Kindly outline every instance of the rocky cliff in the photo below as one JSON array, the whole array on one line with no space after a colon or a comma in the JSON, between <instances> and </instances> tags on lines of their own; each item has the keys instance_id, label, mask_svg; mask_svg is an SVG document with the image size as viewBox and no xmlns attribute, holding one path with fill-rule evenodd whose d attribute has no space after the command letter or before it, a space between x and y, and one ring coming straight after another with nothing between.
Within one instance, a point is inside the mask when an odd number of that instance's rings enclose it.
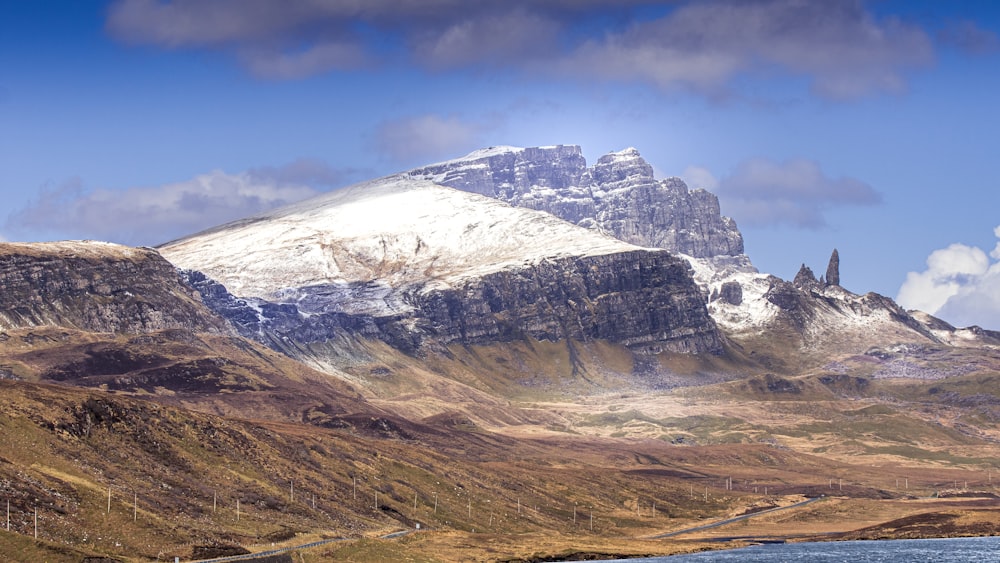
<instances>
[{"instance_id":1,"label":"rocky cliff","mask_svg":"<svg viewBox=\"0 0 1000 563\"><path fill-rule=\"evenodd\" d=\"M222 285L193 270L183 272L190 284L201 292L207 305L238 327L241 334L285 351L289 341L306 344L331 340L345 333L383 340L398 349L412 353L429 343L479 345L525 339L556 341L568 339L580 341L603 340L622 344L637 352L720 353L722 348L721 338L705 308L697 288L691 282L687 264L665 252L637 251L609 255L552 259L527 267L500 271L467 280L450 288L438 288L416 285L404 289L399 299L413 305L410 310L376 315L338 311L317 312L306 305L241 299L229 294Z\"/></svg>"},{"instance_id":2,"label":"rocky cliff","mask_svg":"<svg viewBox=\"0 0 1000 563\"><path fill-rule=\"evenodd\" d=\"M232 331L223 320L210 312L202 303L197 294L181 282L175 268L155 251L95 242L60 242L56 243L1 243L0 251L0 329L55 325L95 332L118 333L138 333L177 328L195 331L227 334Z\"/></svg>"},{"instance_id":3,"label":"rocky cliff","mask_svg":"<svg viewBox=\"0 0 1000 563\"><path fill-rule=\"evenodd\" d=\"M410 171L411 177L427 179L458 189L497 198L517 206L545 211L574 224L603 231L621 240L644 247L661 248L699 258L739 255L743 253L743 239L734 221L721 215L717 197L703 189L691 190L678 178L655 180L652 168L634 148L603 156L590 168L577 145L529 148L499 147L475 152L464 158Z\"/></svg>"}]
</instances>

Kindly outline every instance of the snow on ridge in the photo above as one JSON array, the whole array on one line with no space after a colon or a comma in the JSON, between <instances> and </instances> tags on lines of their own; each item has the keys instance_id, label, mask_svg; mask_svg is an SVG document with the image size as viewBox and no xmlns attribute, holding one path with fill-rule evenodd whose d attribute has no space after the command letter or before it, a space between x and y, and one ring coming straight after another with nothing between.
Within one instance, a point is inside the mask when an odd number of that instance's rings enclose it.
<instances>
[{"instance_id":1,"label":"snow on ridge","mask_svg":"<svg viewBox=\"0 0 1000 563\"><path fill-rule=\"evenodd\" d=\"M601 160L605 162L618 162L634 160L634 159L641 158L639 151L634 147L628 147L619 151L611 152L601 157Z\"/></svg>"},{"instance_id":2,"label":"snow on ridge","mask_svg":"<svg viewBox=\"0 0 1000 563\"><path fill-rule=\"evenodd\" d=\"M508 153L520 153L526 150L524 147L520 147L505 145L500 145L474 150L465 156L436 163L421 168L431 168L446 165L458 164L463 162L477 160Z\"/></svg>"},{"instance_id":3,"label":"snow on ridge","mask_svg":"<svg viewBox=\"0 0 1000 563\"><path fill-rule=\"evenodd\" d=\"M274 298L291 288L378 282L397 288L418 282L438 287L509 268L519 268L551 258L601 255L640 249L622 241L569 224L549 214L525 208L517 208L493 198L453 189L400 174L352 186L271 212L165 245L160 252L179 267L201 270L240 297Z\"/></svg>"},{"instance_id":4,"label":"snow on ridge","mask_svg":"<svg viewBox=\"0 0 1000 563\"><path fill-rule=\"evenodd\" d=\"M695 281L707 296L719 290L724 282L738 282L742 291L742 301L738 306L719 300L708 303L708 310L713 319L724 328L738 332L762 327L772 320L778 313L778 308L764 297L770 287L770 275L758 271L745 256L736 257L697 258L684 254L677 254L691 265Z\"/></svg>"}]
</instances>

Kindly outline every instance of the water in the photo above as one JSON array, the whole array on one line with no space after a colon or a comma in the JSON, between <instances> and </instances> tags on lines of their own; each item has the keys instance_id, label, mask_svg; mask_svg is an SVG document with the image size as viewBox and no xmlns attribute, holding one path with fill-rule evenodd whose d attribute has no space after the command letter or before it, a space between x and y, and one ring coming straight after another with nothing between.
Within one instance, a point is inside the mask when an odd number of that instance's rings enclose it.
<instances>
[{"instance_id":1,"label":"water","mask_svg":"<svg viewBox=\"0 0 1000 563\"><path fill-rule=\"evenodd\" d=\"M859 541L772 544L758 545L740 549L644 559L640 560L644 563L694 563L717 562L762 563L807 562L836 563L979 563L1000 562L1000 537ZM637 563L633 560L614 560L623 563Z\"/></svg>"}]
</instances>

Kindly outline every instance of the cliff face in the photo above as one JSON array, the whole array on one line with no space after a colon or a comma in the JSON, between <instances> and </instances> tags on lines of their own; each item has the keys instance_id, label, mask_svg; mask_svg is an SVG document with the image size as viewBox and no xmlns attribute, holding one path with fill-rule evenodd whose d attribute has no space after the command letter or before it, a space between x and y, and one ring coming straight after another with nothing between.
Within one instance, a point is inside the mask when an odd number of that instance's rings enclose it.
<instances>
[{"instance_id":1,"label":"cliff face","mask_svg":"<svg viewBox=\"0 0 1000 563\"><path fill-rule=\"evenodd\" d=\"M0 243L0 328L19 328L48 325L56 325L96 332L121 333L139 333L178 328L201 332L228 333L232 330L201 303L197 295L182 284L174 267L153 250L131 248L96 242L25 243Z\"/></svg>"},{"instance_id":2,"label":"cliff face","mask_svg":"<svg viewBox=\"0 0 1000 563\"><path fill-rule=\"evenodd\" d=\"M499 271L442 289L418 285L404 289L399 299L413 306L409 311L374 315L333 311L320 313L301 310L298 304L239 299L199 272L185 271L186 279L202 294L206 304L233 323L243 335L287 351L289 342L307 343L328 341L348 333L382 340L403 351L414 352L427 343L478 345L529 338L552 341L571 339L579 341L602 340L623 344L637 352L719 353L722 349L721 339L684 262L663 251L636 251L600 256L557 258L524 268Z\"/></svg>"},{"instance_id":3,"label":"cliff face","mask_svg":"<svg viewBox=\"0 0 1000 563\"><path fill-rule=\"evenodd\" d=\"M718 352L721 348L717 332L691 279L686 263L664 252L635 251L611 255L550 260L521 271L491 274L446 291L435 292L419 297L417 303L430 330L445 337L467 343L481 343L527 336L547 340L573 339L578 340L602 339L630 346L680 352Z\"/></svg>"},{"instance_id":4,"label":"cliff face","mask_svg":"<svg viewBox=\"0 0 1000 563\"><path fill-rule=\"evenodd\" d=\"M451 161L411 171L410 176L428 179L458 189L497 198L516 206L541 210L583 227L600 229L621 240L644 247L661 248L700 258L743 254L743 239L733 220L721 215L717 197L704 190L691 190L678 178L655 180L652 167L633 148L602 156L594 166L588 168L579 146L557 146L525 149L503 148L481 151L460 160Z\"/></svg>"}]
</instances>

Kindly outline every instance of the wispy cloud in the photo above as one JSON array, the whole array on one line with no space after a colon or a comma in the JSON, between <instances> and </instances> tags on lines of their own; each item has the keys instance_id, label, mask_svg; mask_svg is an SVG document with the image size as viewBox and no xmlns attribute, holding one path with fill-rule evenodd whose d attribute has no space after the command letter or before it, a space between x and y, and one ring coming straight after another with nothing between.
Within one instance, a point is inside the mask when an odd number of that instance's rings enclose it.
<instances>
[{"instance_id":1,"label":"wispy cloud","mask_svg":"<svg viewBox=\"0 0 1000 563\"><path fill-rule=\"evenodd\" d=\"M938 39L944 44L955 47L964 52L979 55L993 53L1000 51L1000 37L992 31L983 28L973 21L966 20L948 22L937 34Z\"/></svg>"},{"instance_id":2,"label":"wispy cloud","mask_svg":"<svg viewBox=\"0 0 1000 563\"><path fill-rule=\"evenodd\" d=\"M54 189L43 190L35 202L10 216L5 226L8 233L43 233L62 238L81 238L105 240L136 245L153 245L223 223L262 212L316 195L323 189L343 183L352 172L334 170L320 160L302 159L283 166L257 168L235 175L216 170L185 181L152 187L136 187L120 190L101 188L87 189L81 179L73 179Z\"/></svg>"},{"instance_id":3,"label":"wispy cloud","mask_svg":"<svg viewBox=\"0 0 1000 563\"><path fill-rule=\"evenodd\" d=\"M380 124L375 134L375 145L377 150L397 163L409 164L431 160L452 157L479 147L482 143L482 136L488 127L484 124L467 121L454 116L441 116L434 113L389 120Z\"/></svg>"},{"instance_id":4,"label":"wispy cloud","mask_svg":"<svg viewBox=\"0 0 1000 563\"><path fill-rule=\"evenodd\" d=\"M933 252L927 258L927 269L921 272L909 272L899 291L896 299L904 308L921 310L938 316L958 326L977 325L1000 330L1000 241L994 249L988 254L980 248L956 243ZM993 230L995 234L1000 239L1000 226Z\"/></svg>"},{"instance_id":5,"label":"wispy cloud","mask_svg":"<svg viewBox=\"0 0 1000 563\"><path fill-rule=\"evenodd\" d=\"M682 175L692 187L704 187L719 196L724 212L743 226L762 226L784 224L801 228L816 229L826 227L825 211L832 207L851 205L874 205L881 202L881 195L870 185L850 177L828 178L814 160L795 159L780 163L761 158L755 158L740 163L732 174L718 179L705 168L689 167Z\"/></svg>"},{"instance_id":6,"label":"wispy cloud","mask_svg":"<svg viewBox=\"0 0 1000 563\"><path fill-rule=\"evenodd\" d=\"M684 89L715 96L725 95L736 78L747 75L795 75L807 79L815 93L833 99L849 99L872 93L905 89L907 71L933 61L933 39L921 28L892 17L878 18L856 0L805 1L801 0L714 0L669 2L650 0L482 0L369 0L365 2L317 2L313 0L118 0L109 7L106 29L121 41L170 48L207 48L228 51L259 76L288 79L389 61L419 64L432 70L492 66L587 79L647 82L665 91ZM977 43L988 42L988 35L979 30ZM944 34L942 41L971 35ZM632 10L642 4L653 9Z\"/></svg>"}]
</instances>

